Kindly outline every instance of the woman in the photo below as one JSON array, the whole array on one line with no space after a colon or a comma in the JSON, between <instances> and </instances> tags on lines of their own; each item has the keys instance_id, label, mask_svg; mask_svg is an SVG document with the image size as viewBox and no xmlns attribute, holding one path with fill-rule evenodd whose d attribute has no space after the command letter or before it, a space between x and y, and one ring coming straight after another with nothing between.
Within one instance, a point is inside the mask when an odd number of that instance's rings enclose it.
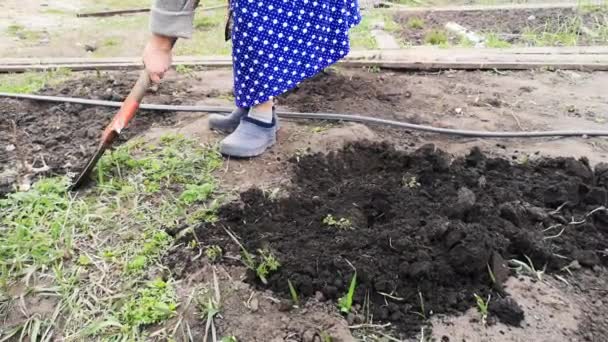
<instances>
[{"instance_id":1,"label":"woman","mask_svg":"<svg viewBox=\"0 0 608 342\"><path fill-rule=\"evenodd\" d=\"M229 116L212 115L209 120L211 129L233 132L220 143L220 151L226 155L236 157L251 157L259 155L275 143L278 124L273 105L273 98L291 89L304 80L311 77L348 54L349 50L348 30L361 22L357 0L231 0L234 89L236 108ZM144 62L152 80L158 83L171 65L173 45L178 38L188 38L192 36L194 11L199 0L156 0L151 13L151 30L153 34L144 51Z\"/></svg>"}]
</instances>

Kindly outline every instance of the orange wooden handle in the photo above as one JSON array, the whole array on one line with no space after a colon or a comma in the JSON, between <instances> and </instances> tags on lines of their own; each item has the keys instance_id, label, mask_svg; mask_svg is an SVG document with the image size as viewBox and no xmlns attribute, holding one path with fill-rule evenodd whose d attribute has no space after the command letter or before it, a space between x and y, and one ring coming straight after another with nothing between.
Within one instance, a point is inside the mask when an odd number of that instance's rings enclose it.
<instances>
[{"instance_id":1,"label":"orange wooden handle","mask_svg":"<svg viewBox=\"0 0 608 342\"><path fill-rule=\"evenodd\" d=\"M103 133L102 138L102 142L105 144L110 144L115 137L120 134L123 129L128 126L129 122L133 119L146 92L150 85L151 81L147 72L144 70L140 75L138 80L128 96L123 103L120 109L106 128Z\"/></svg>"}]
</instances>

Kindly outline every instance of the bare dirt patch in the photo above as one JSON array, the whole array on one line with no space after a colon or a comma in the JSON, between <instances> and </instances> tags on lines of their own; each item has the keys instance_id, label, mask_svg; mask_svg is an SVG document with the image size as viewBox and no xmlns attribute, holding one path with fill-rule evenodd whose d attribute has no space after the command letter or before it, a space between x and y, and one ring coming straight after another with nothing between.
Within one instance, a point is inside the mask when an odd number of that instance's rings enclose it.
<instances>
[{"instance_id":1,"label":"bare dirt patch","mask_svg":"<svg viewBox=\"0 0 608 342\"><path fill-rule=\"evenodd\" d=\"M600 34L607 23L605 11L584 11L574 8L559 8L557 9L524 9L502 10L466 11L446 11L411 13L397 13L394 20L400 25L399 36L404 44L423 45L428 43L424 38L430 33L437 30L445 31L445 24L449 22L455 22L480 34L494 34L501 39L509 43L526 45L535 44L531 36L526 38L526 34L547 34L553 36L555 45L564 45L568 41L572 45L601 45L607 43L606 37ZM448 37L451 44L459 44L460 38L452 34ZM583 26L591 30L597 30L598 35L591 35L584 33Z\"/></svg>"}]
</instances>

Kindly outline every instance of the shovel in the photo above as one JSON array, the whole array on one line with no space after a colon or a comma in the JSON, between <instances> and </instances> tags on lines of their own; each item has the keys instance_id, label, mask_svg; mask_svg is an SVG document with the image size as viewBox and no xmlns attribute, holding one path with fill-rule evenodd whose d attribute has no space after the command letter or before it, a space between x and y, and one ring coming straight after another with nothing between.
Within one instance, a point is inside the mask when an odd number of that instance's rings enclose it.
<instances>
[{"instance_id":1,"label":"shovel","mask_svg":"<svg viewBox=\"0 0 608 342\"><path fill-rule=\"evenodd\" d=\"M112 144L124 128L128 126L129 122L133 119L145 94L151 83L148 73L144 69L130 93L123 103L120 109L109 124L105 129L102 134L100 143L96 150L95 154L91 157L84 168L69 188L70 191L77 190L88 181L91 173L98 161L104 153Z\"/></svg>"}]
</instances>

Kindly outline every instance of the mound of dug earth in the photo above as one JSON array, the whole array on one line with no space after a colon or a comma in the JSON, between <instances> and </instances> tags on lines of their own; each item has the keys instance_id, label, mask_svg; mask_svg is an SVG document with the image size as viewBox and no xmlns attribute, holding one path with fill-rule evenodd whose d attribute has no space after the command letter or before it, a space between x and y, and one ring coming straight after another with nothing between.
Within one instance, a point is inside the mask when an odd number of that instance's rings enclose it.
<instances>
[{"instance_id":1,"label":"mound of dug earth","mask_svg":"<svg viewBox=\"0 0 608 342\"><path fill-rule=\"evenodd\" d=\"M449 156L433 146L426 146L412 153L397 151L387 144L358 143L327 155L318 154L299 158L295 167L294 186L286 197L277 199L257 189L242 193L240 201L226 205L220 211L220 222L215 224L202 224L194 230L203 245L220 245L228 253L239 254L239 249L223 228L232 230L251 254L263 248L271 251L281 264L280 268L269 276L267 287L289 299L288 279L305 299L320 291L325 299L335 301L346 293L355 268L358 284L354 302L362 307L367 298L375 321L391 322L405 335L417 332L424 316L434 313L461 312L475 306L474 293L484 297L491 293L495 307L489 309L506 323L517 325L523 317L517 306L493 283L489 267L497 280L509 273L497 268L497 259L531 260L536 269L558 270L576 260L585 267L608 263L608 212L602 207L607 202L608 167L601 164L593 171L586 161L567 158L549 159L523 164L512 164L507 160L488 157L475 148L468 156L451 160ZM191 257L199 252L182 249L169 256L169 263L179 276L200 266L200 258L193 262Z\"/></svg>"}]
</instances>

